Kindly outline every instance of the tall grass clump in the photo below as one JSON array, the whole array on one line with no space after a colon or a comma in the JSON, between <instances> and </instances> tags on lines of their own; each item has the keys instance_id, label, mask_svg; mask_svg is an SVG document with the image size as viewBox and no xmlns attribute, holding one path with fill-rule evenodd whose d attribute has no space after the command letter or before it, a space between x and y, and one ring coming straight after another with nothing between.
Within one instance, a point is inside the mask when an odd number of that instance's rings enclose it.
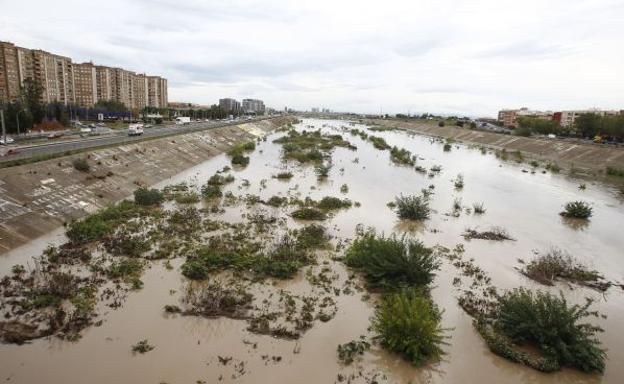
<instances>
[{"instance_id":1,"label":"tall grass clump","mask_svg":"<svg viewBox=\"0 0 624 384\"><path fill-rule=\"evenodd\" d=\"M588 310L592 303L588 298L585 304L570 305L562 295L557 296L552 294L540 291L534 292L521 288L510 291L499 297L493 323L493 328L515 343L520 344L527 343L535 346L540 350L541 355L561 366L567 366L577 368L585 372L602 372L605 367L606 352L600 345L596 334L603 331L601 328L582 322L585 317L598 316L596 312Z\"/></svg>"},{"instance_id":2,"label":"tall grass clump","mask_svg":"<svg viewBox=\"0 0 624 384\"><path fill-rule=\"evenodd\" d=\"M371 286L385 288L404 286L413 286L424 287L431 283L435 276L435 271L440 267L440 262L430 248L425 246L419 241L403 237L399 239L395 236L387 237L377 235L373 232L368 232L360 235L347 250L345 256L345 263L349 266L363 272L367 280Z\"/></svg>"},{"instance_id":3,"label":"tall grass clump","mask_svg":"<svg viewBox=\"0 0 624 384\"><path fill-rule=\"evenodd\" d=\"M460 190L464 188L464 179L462 174L458 174L455 180L454 181L454 186L456 190Z\"/></svg>"},{"instance_id":4,"label":"tall grass clump","mask_svg":"<svg viewBox=\"0 0 624 384\"><path fill-rule=\"evenodd\" d=\"M556 279L562 279L582 284L586 284L597 281L602 278L597 271L590 270L576 260L570 255L559 249L553 248L545 254L541 255L527 264L522 272L530 278L543 284L549 285L553 285Z\"/></svg>"},{"instance_id":5,"label":"tall grass clump","mask_svg":"<svg viewBox=\"0 0 624 384\"><path fill-rule=\"evenodd\" d=\"M583 219L587 219L592 216L593 210L591 206L587 203L583 201L575 201L569 202L564 206L564 211L559 214L565 217Z\"/></svg>"},{"instance_id":6,"label":"tall grass clump","mask_svg":"<svg viewBox=\"0 0 624 384\"><path fill-rule=\"evenodd\" d=\"M397 210L397 214L400 219L415 220L425 220L429 218L430 214L430 210L428 202L426 198L422 196L402 196L394 198Z\"/></svg>"},{"instance_id":7,"label":"tall grass clump","mask_svg":"<svg viewBox=\"0 0 624 384\"><path fill-rule=\"evenodd\" d=\"M440 327L441 313L427 293L415 288L405 288L396 292L385 295L382 299L381 303L376 309L372 322L372 330L376 333L375 337L383 347L402 356L416 366L421 366L428 362L438 360L444 352L441 347L445 342L444 329Z\"/></svg>"},{"instance_id":8,"label":"tall grass clump","mask_svg":"<svg viewBox=\"0 0 624 384\"><path fill-rule=\"evenodd\" d=\"M476 214L484 214L486 211L483 201L479 203L474 203L473 206L473 212Z\"/></svg>"}]
</instances>

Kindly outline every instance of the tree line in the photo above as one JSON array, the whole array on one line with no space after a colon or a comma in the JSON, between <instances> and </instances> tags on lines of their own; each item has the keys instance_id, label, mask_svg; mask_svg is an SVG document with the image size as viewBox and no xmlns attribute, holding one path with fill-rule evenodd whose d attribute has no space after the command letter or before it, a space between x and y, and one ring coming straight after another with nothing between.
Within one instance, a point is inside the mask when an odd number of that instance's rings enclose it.
<instances>
[{"instance_id":1,"label":"tree line","mask_svg":"<svg viewBox=\"0 0 624 384\"><path fill-rule=\"evenodd\" d=\"M573 125L566 127L560 125L559 122L552 120L546 120L528 117L523 117L518 119L518 127L515 134L527 136L531 134L555 134L559 136L578 136L588 138L592 138L596 136L608 137L617 141L622 141L624 138L624 114L602 116L598 114L590 113L585 113L577 117Z\"/></svg>"}]
</instances>

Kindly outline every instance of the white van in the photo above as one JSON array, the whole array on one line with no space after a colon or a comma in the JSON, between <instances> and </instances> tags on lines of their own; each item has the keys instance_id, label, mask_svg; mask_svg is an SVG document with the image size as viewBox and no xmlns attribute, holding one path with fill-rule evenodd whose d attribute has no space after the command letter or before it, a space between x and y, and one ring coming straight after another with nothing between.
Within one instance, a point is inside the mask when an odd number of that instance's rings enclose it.
<instances>
[{"instance_id":1,"label":"white van","mask_svg":"<svg viewBox=\"0 0 624 384\"><path fill-rule=\"evenodd\" d=\"M129 124L128 131L128 136L137 136L142 135L144 131L143 126L142 124Z\"/></svg>"}]
</instances>

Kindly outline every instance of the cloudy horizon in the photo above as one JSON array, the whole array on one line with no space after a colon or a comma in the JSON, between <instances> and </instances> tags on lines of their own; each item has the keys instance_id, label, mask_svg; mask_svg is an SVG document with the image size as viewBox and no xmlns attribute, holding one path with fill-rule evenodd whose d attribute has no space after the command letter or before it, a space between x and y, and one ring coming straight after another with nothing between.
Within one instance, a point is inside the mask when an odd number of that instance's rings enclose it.
<instances>
[{"instance_id":1,"label":"cloudy horizon","mask_svg":"<svg viewBox=\"0 0 624 384\"><path fill-rule=\"evenodd\" d=\"M215 104L222 97L263 99L267 105L279 109L287 107L306 110L315 107L351 112L418 113L426 112L478 116L494 116L500 108L525 106L533 109L554 110L589 108L624 109L624 78L619 75L624 67L624 30L619 23L624 11L624 2L608 0L586 1L531 1L520 2L484 0L467 3L460 1L333 1L321 0L313 2L241 1L220 2L160 0L110 0L105 3L89 4L78 0L27 1L3 3L0 18L0 40L68 56L75 62L87 61L165 77L169 83L169 101Z\"/></svg>"}]
</instances>

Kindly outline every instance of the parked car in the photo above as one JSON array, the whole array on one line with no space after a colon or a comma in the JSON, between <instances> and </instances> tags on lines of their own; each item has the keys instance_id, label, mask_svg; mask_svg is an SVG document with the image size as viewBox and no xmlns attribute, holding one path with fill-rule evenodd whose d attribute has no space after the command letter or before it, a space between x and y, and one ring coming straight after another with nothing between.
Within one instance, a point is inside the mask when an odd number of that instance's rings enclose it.
<instances>
[{"instance_id":1,"label":"parked car","mask_svg":"<svg viewBox=\"0 0 624 384\"><path fill-rule=\"evenodd\" d=\"M8 136L6 138L6 144L3 137L1 135L0 137L0 145L10 144L14 143L14 139Z\"/></svg>"}]
</instances>

